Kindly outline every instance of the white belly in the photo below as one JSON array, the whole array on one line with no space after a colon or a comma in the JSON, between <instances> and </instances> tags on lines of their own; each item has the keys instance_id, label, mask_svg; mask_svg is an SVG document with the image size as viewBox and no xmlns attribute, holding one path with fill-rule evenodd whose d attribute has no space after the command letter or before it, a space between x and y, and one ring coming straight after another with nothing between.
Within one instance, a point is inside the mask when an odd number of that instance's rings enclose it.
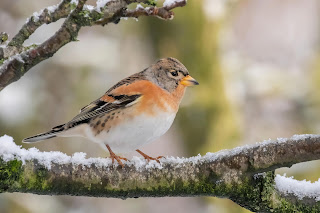
<instances>
[{"instance_id":1,"label":"white belly","mask_svg":"<svg viewBox=\"0 0 320 213\"><path fill-rule=\"evenodd\" d=\"M87 137L92 140L103 145L104 148L107 143L115 153L123 153L133 151L144 145L153 141L161 136L166 133L171 126L174 120L176 113L164 113L160 116L152 117L152 116L144 114L134 118L115 126L111 128L109 132L103 131L98 135L94 137L91 130L89 126L87 128Z\"/></svg>"}]
</instances>

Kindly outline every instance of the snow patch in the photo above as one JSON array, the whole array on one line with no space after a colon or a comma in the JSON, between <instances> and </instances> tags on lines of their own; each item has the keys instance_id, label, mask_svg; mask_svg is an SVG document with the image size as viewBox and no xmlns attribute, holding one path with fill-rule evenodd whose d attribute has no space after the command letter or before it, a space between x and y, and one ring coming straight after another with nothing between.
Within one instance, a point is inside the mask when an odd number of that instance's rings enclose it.
<instances>
[{"instance_id":1,"label":"snow patch","mask_svg":"<svg viewBox=\"0 0 320 213\"><path fill-rule=\"evenodd\" d=\"M303 140L310 137L311 137L315 136L311 134L303 134L299 135L295 135L291 137L291 139L296 140Z\"/></svg>"},{"instance_id":2,"label":"snow patch","mask_svg":"<svg viewBox=\"0 0 320 213\"><path fill-rule=\"evenodd\" d=\"M91 167L93 164L97 167L107 167L112 166L112 160L109 158L86 158L86 153L81 152L79 153L74 153L71 157L61 152L56 151L46 152L41 152L36 148L31 148L27 150L15 144L12 137L5 135L0 138L0 155L4 161L8 161L16 159L20 160L24 163L30 160L37 160L39 164L44 165L47 169L51 169L52 163L61 164L66 164L71 163L75 166ZM274 141L269 140L252 145L247 145L228 150L224 150L214 153L209 152L203 156L199 154L196 156L188 158L171 157L167 157L159 159L160 163L153 161L147 161L143 158L135 156L130 160L126 162L122 161L125 164L129 166L134 166L137 170L146 169L162 169L165 164L175 164L175 167L181 167L187 164L196 164L204 162L211 162L219 160L226 157L237 155L240 153L247 153L247 150L257 146L262 147L271 143L281 143L285 142L285 138L281 138ZM276 176L280 184L278 188L282 191L293 191L293 183L291 188L286 188L281 184L281 180L286 179L291 179L286 177ZM316 135L294 135L291 139L301 140L311 137L316 137ZM316 184L319 188L314 191L319 191L319 200L320 198L320 182ZM292 179L286 182L297 181ZM117 166L116 160L113 166ZM305 181L306 185L311 183Z\"/></svg>"},{"instance_id":3,"label":"snow patch","mask_svg":"<svg viewBox=\"0 0 320 213\"><path fill-rule=\"evenodd\" d=\"M71 163L76 166L81 165L90 167L93 163L94 164L99 167L108 166L112 164L111 159L107 158L90 158L86 159L86 153L74 153L73 156L69 156L61 152L56 151L46 152L41 152L36 148L31 148L27 150L15 144L12 137L5 135L0 138L0 155L5 162L10 161L16 159L21 160L24 165L26 161L37 160L39 164L44 165L47 169L51 169L52 163L61 164L66 164Z\"/></svg>"},{"instance_id":4,"label":"snow patch","mask_svg":"<svg viewBox=\"0 0 320 213\"><path fill-rule=\"evenodd\" d=\"M137 4L136 9L136 10L143 9L145 8L140 4Z\"/></svg>"},{"instance_id":5,"label":"snow patch","mask_svg":"<svg viewBox=\"0 0 320 213\"><path fill-rule=\"evenodd\" d=\"M38 22L41 15L44 11L46 9L47 9L49 14L50 14L54 13L57 9L59 5L59 4L51 6L50 6L46 8L42 9L38 12L34 12L32 18L33 16L33 21L36 22ZM27 20L28 23L29 19L29 17Z\"/></svg>"},{"instance_id":6,"label":"snow patch","mask_svg":"<svg viewBox=\"0 0 320 213\"><path fill-rule=\"evenodd\" d=\"M24 165L26 161L37 160L39 164L44 166L48 169L51 169L52 163L59 164L67 164L71 163L75 166L91 167L93 164L97 167L108 167L112 165L112 160L109 158L86 158L86 153L81 152L75 153L71 156L69 156L59 151L43 152L40 151L36 148L25 149L15 144L13 138L9 136L5 135L0 137L0 155L5 162L10 161L16 159L21 160ZM219 152L216 154L208 153L203 157L200 155L193 157L187 158L171 157L161 158L159 163L156 161L148 161L143 158L135 156L130 160L126 162L123 161L123 163L129 166L134 166L137 170L146 169L154 169L152 168L162 169L164 164L172 163L179 167L184 165L186 163L190 163L195 164L201 161L205 161L212 160L216 159L225 155L224 152ZM117 162L115 160L115 166L117 166Z\"/></svg>"},{"instance_id":7,"label":"snow patch","mask_svg":"<svg viewBox=\"0 0 320 213\"><path fill-rule=\"evenodd\" d=\"M287 138L277 138L277 140L279 143L283 143L287 141Z\"/></svg>"},{"instance_id":8,"label":"snow patch","mask_svg":"<svg viewBox=\"0 0 320 213\"><path fill-rule=\"evenodd\" d=\"M310 198L314 198L317 200L315 201L320 201L320 179L319 179L313 183L310 181L303 180L301 181L293 179L293 177L289 177L278 175L276 175L275 179L276 189L282 193L286 195L291 194L295 195L297 198L301 200L306 197Z\"/></svg>"},{"instance_id":9,"label":"snow patch","mask_svg":"<svg viewBox=\"0 0 320 213\"><path fill-rule=\"evenodd\" d=\"M94 6L90 5L84 5L83 9L86 10L90 11L90 12L94 10Z\"/></svg>"},{"instance_id":10,"label":"snow patch","mask_svg":"<svg viewBox=\"0 0 320 213\"><path fill-rule=\"evenodd\" d=\"M22 58L20 54L19 54L12 56L12 59L17 59L19 62L24 63L26 62L22 59Z\"/></svg>"},{"instance_id":11,"label":"snow patch","mask_svg":"<svg viewBox=\"0 0 320 213\"><path fill-rule=\"evenodd\" d=\"M112 0L99 0L96 2L97 6L96 10L99 12L101 12L101 8L104 8L106 4L110 1Z\"/></svg>"},{"instance_id":12,"label":"snow patch","mask_svg":"<svg viewBox=\"0 0 320 213\"><path fill-rule=\"evenodd\" d=\"M6 60L4 62L2 65L2 66L7 68L8 64L14 60L15 59L22 63L26 63L25 62L20 54L16 54L16 55L11 56Z\"/></svg>"},{"instance_id":13,"label":"snow patch","mask_svg":"<svg viewBox=\"0 0 320 213\"><path fill-rule=\"evenodd\" d=\"M70 4L73 4L78 5L79 1L78 3L78 0L71 0Z\"/></svg>"},{"instance_id":14,"label":"snow patch","mask_svg":"<svg viewBox=\"0 0 320 213\"><path fill-rule=\"evenodd\" d=\"M43 12L43 8L42 10L38 12L34 12L33 15L33 20L34 22L38 22L39 21L39 17Z\"/></svg>"},{"instance_id":15,"label":"snow patch","mask_svg":"<svg viewBox=\"0 0 320 213\"><path fill-rule=\"evenodd\" d=\"M188 0L165 0L163 4L163 7L170 7L174 5L176 3L178 3L183 2Z\"/></svg>"},{"instance_id":16,"label":"snow patch","mask_svg":"<svg viewBox=\"0 0 320 213\"><path fill-rule=\"evenodd\" d=\"M54 13L58 7L60 5L56 4L58 5L55 5L47 7L49 14Z\"/></svg>"}]
</instances>

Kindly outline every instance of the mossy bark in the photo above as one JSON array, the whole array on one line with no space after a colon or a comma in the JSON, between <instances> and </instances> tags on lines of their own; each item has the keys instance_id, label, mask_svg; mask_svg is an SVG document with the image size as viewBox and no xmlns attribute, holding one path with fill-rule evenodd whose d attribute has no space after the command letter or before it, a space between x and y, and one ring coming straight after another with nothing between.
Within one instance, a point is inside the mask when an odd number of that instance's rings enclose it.
<instances>
[{"instance_id":1,"label":"mossy bark","mask_svg":"<svg viewBox=\"0 0 320 213\"><path fill-rule=\"evenodd\" d=\"M180 197L203 196L213 196L230 199L241 206L255 212L320 212L320 204L308 205L298 200L281 196L274 188L274 172L263 173L251 176L236 177L233 181L229 182L225 181L209 167L205 168L205 172L196 172L204 169L189 167L183 167L172 169L171 165L167 165L162 169L153 169L137 171L132 167L128 167L121 169L111 167L107 168L88 167L79 165L75 166L71 164L63 165L54 164L50 170L40 165L35 161L29 161L23 165L21 161L17 160L6 162L0 160L0 192L19 192L40 194L47 195L65 195L80 196L109 197L125 199L127 198L150 197L158 197L175 196Z\"/></svg>"},{"instance_id":2,"label":"mossy bark","mask_svg":"<svg viewBox=\"0 0 320 213\"><path fill-rule=\"evenodd\" d=\"M196 161L177 162L173 161L162 161L162 168L153 168L141 167L137 169L133 164L125 164L124 168L112 165L99 167L93 164L89 166L72 164L73 163L63 164L51 163L51 169L47 168L35 159L24 163L17 158L6 163L0 155L0 192L21 192L50 195L67 195L80 196L111 197L124 199L128 198L178 196L180 197L201 196L228 198L246 209L257 212L320 212L320 202L313 197L300 199L292 194L284 194L276 190L274 179L274 170L284 165L290 166L296 163L320 158L320 136L314 135L288 139L277 142L264 143L249 147L239 148L217 155L212 158L204 157Z\"/></svg>"},{"instance_id":3,"label":"mossy bark","mask_svg":"<svg viewBox=\"0 0 320 213\"><path fill-rule=\"evenodd\" d=\"M110 167L106 168L88 167L80 165L76 166L71 164L62 165L56 164L52 164L52 168L48 169L34 161L28 161L23 165L21 161L17 160L6 162L0 160L0 192L25 192L38 194L61 195L72 195L102 197L130 198L145 197L182 196L215 196L229 198L243 206L253 210L257 208L261 202L261 194L265 180L266 175L250 176L238 177L229 182L221 178L222 176L212 169L213 167L206 165L201 165L193 166L191 162L183 167L175 167L167 163L163 169L143 169L139 171L133 166L127 166L123 168ZM269 175L274 176L271 172Z\"/></svg>"}]
</instances>

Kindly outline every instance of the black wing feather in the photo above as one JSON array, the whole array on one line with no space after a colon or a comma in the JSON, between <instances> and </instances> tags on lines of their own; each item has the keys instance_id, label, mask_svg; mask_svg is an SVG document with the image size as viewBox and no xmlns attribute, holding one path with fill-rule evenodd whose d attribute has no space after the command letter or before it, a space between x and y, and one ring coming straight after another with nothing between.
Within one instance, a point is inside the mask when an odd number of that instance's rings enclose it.
<instances>
[{"instance_id":1,"label":"black wing feather","mask_svg":"<svg viewBox=\"0 0 320 213\"><path fill-rule=\"evenodd\" d=\"M116 101L111 103L103 101L99 99L93 102L87 106L81 109L80 113L76 116L69 122L68 121L67 125L69 128L80 124L88 122L89 120L98 116L112 111L121 108L127 107L127 105L133 102L138 99L138 98L142 95L138 94L137 95L133 95L129 96L125 95L120 95L116 96L110 95L109 96L113 97Z\"/></svg>"}]
</instances>

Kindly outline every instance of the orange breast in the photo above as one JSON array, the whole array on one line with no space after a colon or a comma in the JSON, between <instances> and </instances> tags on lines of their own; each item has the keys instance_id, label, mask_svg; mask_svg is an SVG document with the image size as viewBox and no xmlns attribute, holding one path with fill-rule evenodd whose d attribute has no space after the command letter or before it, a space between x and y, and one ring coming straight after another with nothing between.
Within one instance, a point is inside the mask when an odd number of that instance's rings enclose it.
<instances>
[{"instance_id":1,"label":"orange breast","mask_svg":"<svg viewBox=\"0 0 320 213\"><path fill-rule=\"evenodd\" d=\"M146 80L140 80L142 81L137 81L131 84L126 85L126 84L119 87L112 91L111 94L116 95L122 95L120 94L131 95L142 94L139 103L136 104L137 110L137 114L142 112L147 113L151 115L155 115L158 109L159 110L177 112L181 100L184 94L185 86L180 85L171 93L163 89L151 82Z\"/></svg>"}]
</instances>

